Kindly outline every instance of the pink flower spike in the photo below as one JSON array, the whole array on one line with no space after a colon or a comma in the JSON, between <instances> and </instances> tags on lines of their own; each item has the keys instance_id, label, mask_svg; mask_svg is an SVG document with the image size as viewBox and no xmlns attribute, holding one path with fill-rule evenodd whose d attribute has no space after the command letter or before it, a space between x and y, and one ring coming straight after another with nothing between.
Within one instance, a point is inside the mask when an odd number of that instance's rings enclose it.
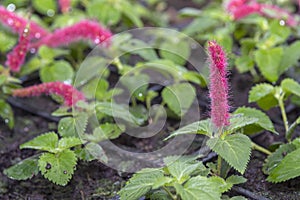
<instances>
[{"instance_id":1,"label":"pink flower spike","mask_svg":"<svg viewBox=\"0 0 300 200\"><path fill-rule=\"evenodd\" d=\"M226 7L226 10L230 12L237 9L239 7L243 5L248 1L246 0L232 0L228 2L225 7Z\"/></svg>"},{"instance_id":2,"label":"pink flower spike","mask_svg":"<svg viewBox=\"0 0 300 200\"><path fill-rule=\"evenodd\" d=\"M23 32L23 31L28 23L30 24L30 36L29 34L30 39L39 39L42 37L43 37L49 33L43 28L36 23L31 21L29 22L28 20L21 17L12 12L8 11L5 7L1 6L0 7L0 22L11 29L14 33L18 33L20 36Z\"/></svg>"},{"instance_id":3,"label":"pink flower spike","mask_svg":"<svg viewBox=\"0 0 300 200\"><path fill-rule=\"evenodd\" d=\"M242 5L238 7L231 12L233 16L234 19L237 20L241 19L249 15L254 14L261 14L261 6L259 4L255 3L254 4L248 5Z\"/></svg>"},{"instance_id":4,"label":"pink flower spike","mask_svg":"<svg viewBox=\"0 0 300 200\"><path fill-rule=\"evenodd\" d=\"M50 47L57 47L70 44L70 43L81 40L82 39L88 39L92 41L92 42L96 44L100 44L102 42L106 42L108 43L110 41L106 41L113 35L110 31L106 29L101 26L96 22L87 20L83 20L83 21L77 23L71 26L56 30L55 32L43 38L39 41L33 44L32 44L31 48L37 48L41 46L42 45L46 45Z\"/></svg>"},{"instance_id":5,"label":"pink flower spike","mask_svg":"<svg viewBox=\"0 0 300 200\"><path fill-rule=\"evenodd\" d=\"M211 118L214 125L219 129L230 124L229 119L228 91L227 71L226 66L227 68L227 62L226 55L221 46L214 41L208 41L208 48L210 64L210 86L209 86L211 102Z\"/></svg>"},{"instance_id":6,"label":"pink flower spike","mask_svg":"<svg viewBox=\"0 0 300 200\"><path fill-rule=\"evenodd\" d=\"M19 72L21 67L25 60L27 52L28 52L29 48L29 28L26 27L23 31L23 33L20 37L19 42L10 53L7 54L7 59L5 63L5 65L9 67L11 71L15 72Z\"/></svg>"},{"instance_id":7,"label":"pink flower spike","mask_svg":"<svg viewBox=\"0 0 300 200\"><path fill-rule=\"evenodd\" d=\"M70 11L71 5L71 4L70 0L59 0L59 6L62 13L66 13Z\"/></svg>"},{"instance_id":8,"label":"pink flower spike","mask_svg":"<svg viewBox=\"0 0 300 200\"><path fill-rule=\"evenodd\" d=\"M54 94L60 96L64 99L64 104L67 106L72 106L76 105L77 102L81 100L85 100L83 93L82 93L72 86L61 82L49 82L47 83L43 83L38 85L32 86L26 88L18 89L14 90L12 95L16 97L24 97L39 96L45 94L45 95L49 95Z\"/></svg>"}]
</instances>

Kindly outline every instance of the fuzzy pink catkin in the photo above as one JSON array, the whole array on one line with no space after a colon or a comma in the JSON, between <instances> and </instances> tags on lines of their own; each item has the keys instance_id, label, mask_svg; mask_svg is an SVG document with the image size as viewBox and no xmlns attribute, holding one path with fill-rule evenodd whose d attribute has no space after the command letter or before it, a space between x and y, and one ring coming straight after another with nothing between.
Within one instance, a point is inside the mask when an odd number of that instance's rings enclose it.
<instances>
[{"instance_id":1,"label":"fuzzy pink catkin","mask_svg":"<svg viewBox=\"0 0 300 200\"><path fill-rule=\"evenodd\" d=\"M31 48L37 48L41 46L41 45L45 45L51 47L57 47L70 44L70 43L81 40L82 39L88 39L92 41L93 43L98 44L105 41L106 42L112 35L112 33L108 30L102 27L99 23L92 21L87 20L83 20L83 21L77 23L71 26L70 26L63 28L57 30L43 38L39 41L33 44L32 44Z\"/></svg>"},{"instance_id":2,"label":"fuzzy pink catkin","mask_svg":"<svg viewBox=\"0 0 300 200\"><path fill-rule=\"evenodd\" d=\"M50 82L48 83L44 83L37 85L31 86L26 88L18 89L14 90L12 95L16 97L27 97L45 95L49 95L54 94L60 96L64 99L64 104L67 106L74 106L77 102L81 100L85 100L83 93L82 93L72 86L61 82Z\"/></svg>"},{"instance_id":3,"label":"fuzzy pink catkin","mask_svg":"<svg viewBox=\"0 0 300 200\"><path fill-rule=\"evenodd\" d=\"M221 128L229 125L229 115L228 94L228 90L227 71L226 69L227 65L227 60L226 55L221 46L214 41L208 41L208 47L210 66L210 86L209 86L211 102L211 118L213 123L217 128Z\"/></svg>"},{"instance_id":4,"label":"fuzzy pink catkin","mask_svg":"<svg viewBox=\"0 0 300 200\"><path fill-rule=\"evenodd\" d=\"M62 13L66 13L69 12L71 5L71 4L70 0L60 0L58 1L60 9Z\"/></svg>"},{"instance_id":5,"label":"fuzzy pink catkin","mask_svg":"<svg viewBox=\"0 0 300 200\"><path fill-rule=\"evenodd\" d=\"M23 32L23 31L29 22L30 26L30 36L29 34L30 39L39 39L42 37L46 36L48 33L46 30L34 22L30 21L30 22L24 18L19 16L13 12L8 11L5 7L1 6L0 7L0 22L4 25L10 28L14 33L18 33L20 36Z\"/></svg>"},{"instance_id":6,"label":"fuzzy pink catkin","mask_svg":"<svg viewBox=\"0 0 300 200\"><path fill-rule=\"evenodd\" d=\"M7 54L7 59L5 63L6 66L10 68L11 71L16 72L20 71L20 69L25 60L27 52L28 52L29 48L29 34L30 30L26 27L21 35L18 43L11 52Z\"/></svg>"}]
</instances>

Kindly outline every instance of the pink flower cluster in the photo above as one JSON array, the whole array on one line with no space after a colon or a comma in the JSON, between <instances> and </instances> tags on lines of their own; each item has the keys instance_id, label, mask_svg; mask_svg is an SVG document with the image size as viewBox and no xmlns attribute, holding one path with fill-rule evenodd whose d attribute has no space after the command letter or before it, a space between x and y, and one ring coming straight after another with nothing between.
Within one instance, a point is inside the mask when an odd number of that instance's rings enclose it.
<instances>
[{"instance_id":1,"label":"pink flower cluster","mask_svg":"<svg viewBox=\"0 0 300 200\"><path fill-rule=\"evenodd\" d=\"M60 0L58 1L60 9L62 13L66 13L69 12L71 5L71 4L70 0Z\"/></svg>"},{"instance_id":2,"label":"pink flower cluster","mask_svg":"<svg viewBox=\"0 0 300 200\"><path fill-rule=\"evenodd\" d=\"M209 86L211 102L211 118L213 123L217 128L221 128L229 125L229 112L228 97L228 93L227 68L226 70L227 64L227 60L226 55L221 46L214 41L208 41L208 47L210 66L210 86Z\"/></svg>"},{"instance_id":3,"label":"pink flower cluster","mask_svg":"<svg viewBox=\"0 0 300 200\"><path fill-rule=\"evenodd\" d=\"M76 105L77 102L81 100L85 100L83 93L79 92L77 89L70 85L60 82L49 82L47 83L43 83L38 85L32 86L26 88L18 89L14 90L12 95L16 97L24 97L39 96L45 94L45 95L49 95L54 94L60 96L64 99L64 104L67 106L72 106Z\"/></svg>"},{"instance_id":4,"label":"pink flower cluster","mask_svg":"<svg viewBox=\"0 0 300 200\"><path fill-rule=\"evenodd\" d=\"M32 39L39 39L42 37L46 36L48 33L48 31L47 31L36 23L25 19L24 18L17 15L13 12L8 11L5 7L1 6L0 7L0 22L9 28L15 33L17 33L22 36L23 32L29 22L30 26L30 31L29 38Z\"/></svg>"},{"instance_id":5,"label":"pink flower cluster","mask_svg":"<svg viewBox=\"0 0 300 200\"><path fill-rule=\"evenodd\" d=\"M26 27L20 37L19 42L10 53L7 54L7 59L5 63L5 65L9 67L12 70L10 71L18 72L20 69L25 60L26 55L29 49L29 36L30 32L29 28Z\"/></svg>"},{"instance_id":6,"label":"pink flower cluster","mask_svg":"<svg viewBox=\"0 0 300 200\"><path fill-rule=\"evenodd\" d=\"M293 27L297 25L298 23L294 16L287 11L278 7L278 6L267 4L259 3L254 0L231 0L226 6L227 11L232 14L233 18L237 20L241 19L249 15L253 14L257 14L271 18L282 19L286 21L286 24Z\"/></svg>"},{"instance_id":7,"label":"pink flower cluster","mask_svg":"<svg viewBox=\"0 0 300 200\"><path fill-rule=\"evenodd\" d=\"M112 35L112 33L108 30L102 27L96 22L87 20L83 20L71 26L59 29L48 35L44 37L36 43L32 44L31 48L37 48L41 46L42 45L46 45L50 47L56 47L60 46L67 45L70 43L83 39L88 39L97 44L104 42L109 39Z\"/></svg>"}]
</instances>

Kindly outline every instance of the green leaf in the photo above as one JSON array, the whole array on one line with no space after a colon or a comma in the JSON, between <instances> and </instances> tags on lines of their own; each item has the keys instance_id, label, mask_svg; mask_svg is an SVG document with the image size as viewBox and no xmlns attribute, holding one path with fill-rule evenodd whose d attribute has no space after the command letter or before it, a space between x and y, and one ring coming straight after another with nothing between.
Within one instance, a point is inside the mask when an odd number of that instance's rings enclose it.
<instances>
[{"instance_id":1,"label":"green leaf","mask_svg":"<svg viewBox=\"0 0 300 200\"><path fill-rule=\"evenodd\" d=\"M198 9L189 7L188 7L181 9L179 12L180 16L185 17L196 17L200 16L200 15L202 11Z\"/></svg>"},{"instance_id":2,"label":"green leaf","mask_svg":"<svg viewBox=\"0 0 300 200\"><path fill-rule=\"evenodd\" d=\"M297 41L290 46L285 48L284 51L283 55L279 69L279 74L281 74L283 73L291 67L297 64L299 59L300 59L300 51L299 53L300 45L300 41Z\"/></svg>"},{"instance_id":3,"label":"green leaf","mask_svg":"<svg viewBox=\"0 0 300 200\"><path fill-rule=\"evenodd\" d=\"M234 168L238 171L243 174L246 170L247 164L250 158L251 150L251 141L247 136L240 134L235 134L233 135L229 135L224 138L225 139L216 138L212 138L207 141L207 145L215 152L219 155L226 161Z\"/></svg>"},{"instance_id":4,"label":"green leaf","mask_svg":"<svg viewBox=\"0 0 300 200\"><path fill-rule=\"evenodd\" d=\"M68 62L64 61L56 61L55 63L49 66L44 66L46 67L41 68L40 73L41 80L44 82L51 82L58 81L72 83L72 82L74 75L74 71L70 64Z\"/></svg>"},{"instance_id":5,"label":"green leaf","mask_svg":"<svg viewBox=\"0 0 300 200\"><path fill-rule=\"evenodd\" d=\"M192 123L181 128L170 134L165 140L167 140L171 138L179 135L190 134L203 134L208 136L211 137L213 132L211 120L209 119L205 119L207 120L203 120Z\"/></svg>"},{"instance_id":6,"label":"green leaf","mask_svg":"<svg viewBox=\"0 0 300 200\"><path fill-rule=\"evenodd\" d=\"M16 180L25 180L31 178L36 175L37 175L39 171L38 168L38 160L33 158L29 158L24 160L23 160L20 162L7 169L4 170L4 174L6 175L10 178Z\"/></svg>"},{"instance_id":7,"label":"green leaf","mask_svg":"<svg viewBox=\"0 0 300 200\"><path fill-rule=\"evenodd\" d=\"M180 65L184 65L186 63L190 56L190 47L187 41L186 40L182 40L179 39L175 40L168 40L162 43L159 48L159 52L160 56L164 59L172 60L175 64L176 63Z\"/></svg>"},{"instance_id":8,"label":"green leaf","mask_svg":"<svg viewBox=\"0 0 300 200\"><path fill-rule=\"evenodd\" d=\"M277 48L267 49L262 49L255 51L255 60L257 64L259 69L264 77L269 81L271 82L275 82L277 81L279 77L279 73L278 73L282 57L283 53L283 49L279 47L275 47Z\"/></svg>"},{"instance_id":9,"label":"green leaf","mask_svg":"<svg viewBox=\"0 0 300 200\"><path fill-rule=\"evenodd\" d=\"M219 22L220 21L209 17L197 17L199 18L195 18L184 30L184 33L188 35L194 35L198 33L202 33L215 26L218 25Z\"/></svg>"},{"instance_id":10,"label":"green leaf","mask_svg":"<svg viewBox=\"0 0 300 200\"><path fill-rule=\"evenodd\" d=\"M115 8L112 4L107 2L108 1L94 1L88 5L87 10L88 15L93 18L96 18L104 24L110 26L117 24L120 21L121 17L121 12Z\"/></svg>"},{"instance_id":11,"label":"green leaf","mask_svg":"<svg viewBox=\"0 0 300 200\"><path fill-rule=\"evenodd\" d=\"M106 124L102 124L98 127L93 130L93 134L91 135L87 135L89 134L84 135L84 139L97 143L105 140L114 139L119 137L125 130L125 126L115 124L111 124L107 123Z\"/></svg>"},{"instance_id":12,"label":"green leaf","mask_svg":"<svg viewBox=\"0 0 300 200\"><path fill-rule=\"evenodd\" d=\"M204 87L208 84L207 83L204 77L199 73L192 71L186 71L188 72L184 72L183 75L183 79L187 81L190 81L199 85L202 87Z\"/></svg>"},{"instance_id":13,"label":"green leaf","mask_svg":"<svg viewBox=\"0 0 300 200\"><path fill-rule=\"evenodd\" d=\"M145 74L139 74L135 75L131 75L133 76L127 75L125 75L120 78L120 82L129 90L130 94L130 96L133 96L139 100L143 101L145 100L141 97L145 97L147 90L149 82L149 76Z\"/></svg>"},{"instance_id":14,"label":"green leaf","mask_svg":"<svg viewBox=\"0 0 300 200\"><path fill-rule=\"evenodd\" d=\"M2 99L0 99L0 115L3 120L4 120L5 124L7 124L10 129L12 129L14 126L14 117L13 112L11 106Z\"/></svg>"},{"instance_id":15,"label":"green leaf","mask_svg":"<svg viewBox=\"0 0 300 200\"><path fill-rule=\"evenodd\" d=\"M286 92L289 92L300 97L300 84L294 80L290 78L288 78L284 79L281 83L281 85L282 89Z\"/></svg>"},{"instance_id":16,"label":"green leaf","mask_svg":"<svg viewBox=\"0 0 300 200\"><path fill-rule=\"evenodd\" d=\"M192 104L196 96L196 93L194 87L193 87L188 83L179 83L181 84L176 84L171 86L165 87L163 91L162 92L162 96L163 100L174 113L178 116L183 116L188 110Z\"/></svg>"},{"instance_id":17,"label":"green leaf","mask_svg":"<svg viewBox=\"0 0 300 200\"><path fill-rule=\"evenodd\" d=\"M230 124L226 129L226 134L230 134L235 132L240 129L245 127L245 126L253 124L257 122L258 120L258 119L253 117L243 116L242 114L238 114L236 115L232 115L230 118Z\"/></svg>"},{"instance_id":18,"label":"green leaf","mask_svg":"<svg viewBox=\"0 0 300 200\"><path fill-rule=\"evenodd\" d=\"M243 114L244 117L254 117L259 120L253 123L255 124L251 124L244 127L244 132L247 133L255 133L261 130L267 130L276 134L278 134L275 129L273 124L269 117L264 113L261 111L254 108L244 107L240 107L233 113L236 114Z\"/></svg>"},{"instance_id":19,"label":"green leaf","mask_svg":"<svg viewBox=\"0 0 300 200\"><path fill-rule=\"evenodd\" d=\"M107 115L115 118L119 118L131 123L136 124L142 124L144 120L138 119L132 115L129 111L129 109L127 106L110 102L100 102L102 103L97 103L96 107L96 111Z\"/></svg>"},{"instance_id":20,"label":"green leaf","mask_svg":"<svg viewBox=\"0 0 300 200\"><path fill-rule=\"evenodd\" d=\"M1 31L0 34L0 52L3 53L8 52L9 50L13 48L17 41L17 38L12 35L10 35L6 33L3 31Z\"/></svg>"},{"instance_id":21,"label":"green leaf","mask_svg":"<svg viewBox=\"0 0 300 200\"><path fill-rule=\"evenodd\" d=\"M288 154L275 168L271 170L267 180L274 183L282 182L296 177L300 176L300 149L298 149Z\"/></svg>"},{"instance_id":22,"label":"green leaf","mask_svg":"<svg viewBox=\"0 0 300 200\"><path fill-rule=\"evenodd\" d=\"M235 61L235 65L240 73L244 73L249 71L253 68L255 63L254 62L252 58L248 55L246 56L238 57Z\"/></svg>"},{"instance_id":23,"label":"green leaf","mask_svg":"<svg viewBox=\"0 0 300 200\"><path fill-rule=\"evenodd\" d=\"M241 176L236 175L232 175L226 179L226 182L233 185L245 183L247 180L247 179Z\"/></svg>"},{"instance_id":24,"label":"green leaf","mask_svg":"<svg viewBox=\"0 0 300 200\"><path fill-rule=\"evenodd\" d=\"M61 138L58 143L58 148L60 148L62 150L68 149L75 146L83 144L82 143L82 142L79 138L71 137L67 137L65 138Z\"/></svg>"},{"instance_id":25,"label":"green leaf","mask_svg":"<svg viewBox=\"0 0 300 200\"><path fill-rule=\"evenodd\" d=\"M53 14L55 13L57 9L57 5L55 0L43 0L42 4L39 0L33 0L32 3L32 4L35 9L36 10L40 13L45 15L49 15L49 11L55 12Z\"/></svg>"},{"instance_id":26,"label":"green leaf","mask_svg":"<svg viewBox=\"0 0 300 200\"><path fill-rule=\"evenodd\" d=\"M256 102L267 96L267 95L272 94L275 92L275 88L270 84L264 83L260 84L258 84L251 88L250 92L249 93L249 103L254 102Z\"/></svg>"},{"instance_id":27,"label":"green leaf","mask_svg":"<svg viewBox=\"0 0 300 200\"><path fill-rule=\"evenodd\" d=\"M85 148L88 152L88 153L92 155L93 159L88 160L90 161L96 159L101 161L105 163L109 162L108 161L108 159L103 149L100 145L96 143L91 142L89 143L85 146Z\"/></svg>"},{"instance_id":28,"label":"green leaf","mask_svg":"<svg viewBox=\"0 0 300 200\"><path fill-rule=\"evenodd\" d=\"M88 119L88 115L84 113L80 113L78 116L74 117L67 117L63 118L59 121L58 128L58 133L63 137L69 137L73 136L77 137L82 135L85 131L87 125Z\"/></svg>"},{"instance_id":29,"label":"green leaf","mask_svg":"<svg viewBox=\"0 0 300 200\"><path fill-rule=\"evenodd\" d=\"M221 199L221 194L218 189L219 187L218 183L212 181L210 178L199 176L189 179L183 186L179 184L175 184L174 186L176 190L177 193L181 196L182 200L196 200L200 199L211 200L216 200Z\"/></svg>"},{"instance_id":30,"label":"green leaf","mask_svg":"<svg viewBox=\"0 0 300 200\"><path fill-rule=\"evenodd\" d=\"M292 152L297 149L296 148L293 144L283 144L278 148L277 148L275 152L268 156L268 157L265 161L264 165L263 166L263 171L264 173L269 175L272 170L277 166L288 153Z\"/></svg>"},{"instance_id":31,"label":"green leaf","mask_svg":"<svg viewBox=\"0 0 300 200\"><path fill-rule=\"evenodd\" d=\"M126 1L122 1L121 7L120 8L124 16L125 15L136 27L140 28L143 27L143 23L139 17L139 16L135 9L136 7L137 6L132 6L132 3L130 3Z\"/></svg>"},{"instance_id":32,"label":"green leaf","mask_svg":"<svg viewBox=\"0 0 300 200\"><path fill-rule=\"evenodd\" d=\"M39 168L43 176L54 183L60 185L65 186L69 181L72 177L77 161L77 160L76 156L74 152L70 150L65 150L61 152L56 154L48 153L43 153L40 157L38 162Z\"/></svg>"},{"instance_id":33,"label":"green leaf","mask_svg":"<svg viewBox=\"0 0 300 200\"><path fill-rule=\"evenodd\" d=\"M160 189L162 190L157 190L153 191L154 192L150 194L149 193L150 197L149 196L150 200L171 200L171 198L169 194L164 190Z\"/></svg>"},{"instance_id":34,"label":"green leaf","mask_svg":"<svg viewBox=\"0 0 300 200\"><path fill-rule=\"evenodd\" d=\"M56 148L58 143L58 135L54 132L50 132L43 134L36 137L30 141L27 142L21 145L20 144L20 149L24 149L27 148L31 149L42 150L52 152L56 152Z\"/></svg>"},{"instance_id":35,"label":"green leaf","mask_svg":"<svg viewBox=\"0 0 300 200\"><path fill-rule=\"evenodd\" d=\"M126 186L122 188L119 192L120 198L122 200L137 200L141 197L143 196L151 190L155 182L157 185L156 181L160 179L164 176L162 171L160 170L151 170L145 169L133 175L133 177L127 182Z\"/></svg>"}]
</instances>

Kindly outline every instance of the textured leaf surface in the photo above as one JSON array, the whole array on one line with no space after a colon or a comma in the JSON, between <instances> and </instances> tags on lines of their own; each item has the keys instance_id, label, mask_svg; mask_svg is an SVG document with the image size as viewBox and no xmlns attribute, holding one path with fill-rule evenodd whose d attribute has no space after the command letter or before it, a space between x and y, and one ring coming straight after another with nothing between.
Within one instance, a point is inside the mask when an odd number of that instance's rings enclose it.
<instances>
[{"instance_id":1,"label":"textured leaf surface","mask_svg":"<svg viewBox=\"0 0 300 200\"><path fill-rule=\"evenodd\" d=\"M250 128L254 126L258 126L265 130L267 130L274 133L278 134L275 129L273 124L269 117L264 113L261 111L254 108L244 107L240 107L233 113L238 114L242 113L244 117L253 117L259 120L253 123L255 124L251 125L246 126L249 128Z\"/></svg>"},{"instance_id":2,"label":"textured leaf surface","mask_svg":"<svg viewBox=\"0 0 300 200\"><path fill-rule=\"evenodd\" d=\"M192 178L185 183L184 186L177 184L174 185L177 193L181 196L182 200L197 200L201 199L210 200L216 200L221 199L221 192L220 194L218 187L219 189L220 185L209 178L200 176L198 176Z\"/></svg>"},{"instance_id":3,"label":"textured leaf surface","mask_svg":"<svg viewBox=\"0 0 300 200\"><path fill-rule=\"evenodd\" d=\"M213 132L212 128L212 124L210 119L205 119L207 120L203 120L192 123L179 129L172 133L171 134L166 140L172 137L179 136L177 135L192 134L202 134L210 136L212 136L212 132Z\"/></svg>"},{"instance_id":4,"label":"textured leaf surface","mask_svg":"<svg viewBox=\"0 0 300 200\"><path fill-rule=\"evenodd\" d=\"M14 124L14 118L13 111L10 105L3 100L1 98L0 103L0 115L1 117L11 130L13 128Z\"/></svg>"},{"instance_id":5,"label":"textured leaf surface","mask_svg":"<svg viewBox=\"0 0 300 200\"><path fill-rule=\"evenodd\" d=\"M68 149L75 146L80 145L82 144L81 140L79 138L71 137L67 137L65 138L61 138L58 143L58 148L62 150Z\"/></svg>"},{"instance_id":6,"label":"textured leaf surface","mask_svg":"<svg viewBox=\"0 0 300 200\"><path fill-rule=\"evenodd\" d=\"M38 169L38 160L33 158L29 158L27 159L22 161L9 168L4 170L4 174L8 176L9 178L17 180L25 180L30 178L38 174L39 170Z\"/></svg>"},{"instance_id":7,"label":"textured leaf surface","mask_svg":"<svg viewBox=\"0 0 300 200\"><path fill-rule=\"evenodd\" d=\"M103 149L99 144L91 142L92 143L88 143L85 147L85 148L88 152L89 154L93 156L93 159L89 159L91 160L96 159L101 161L105 163L109 162L108 161L108 159Z\"/></svg>"},{"instance_id":8,"label":"textured leaf surface","mask_svg":"<svg viewBox=\"0 0 300 200\"><path fill-rule=\"evenodd\" d=\"M39 136L38 136L30 141L27 142L21 145L20 146L21 149L28 148L32 149L41 150L52 152L56 152L55 148L57 147L58 141L58 137L56 133L54 132L51 132L43 134Z\"/></svg>"},{"instance_id":9,"label":"textured leaf surface","mask_svg":"<svg viewBox=\"0 0 300 200\"><path fill-rule=\"evenodd\" d=\"M178 182L182 182L186 180L186 179L190 177L190 175L202 166L204 165L200 162L193 162L195 163L187 162L183 162L179 159L168 166L168 170L170 174L176 178Z\"/></svg>"},{"instance_id":10,"label":"textured leaf surface","mask_svg":"<svg viewBox=\"0 0 300 200\"><path fill-rule=\"evenodd\" d=\"M70 150L66 150L57 154L47 153L43 153L40 157L38 162L39 168L43 176L54 183L63 186L67 184L71 178L74 172L74 170L77 160L76 156L74 152Z\"/></svg>"},{"instance_id":11,"label":"textured leaf surface","mask_svg":"<svg viewBox=\"0 0 300 200\"><path fill-rule=\"evenodd\" d=\"M288 153L292 152L297 149L296 148L293 144L282 144L279 148L278 147L274 153L273 153L267 158L263 167L263 172L266 174L270 174L270 173L283 159Z\"/></svg>"},{"instance_id":12,"label":"textured leaf surface","mask_svg":"<svg viewBox=\"0 0 300 200\"><path fill-rule=\"evenodd\" d=\"M158 180L163 177L163 172L159 170L149 170L145 169L135 174L134 174L132 178L128 181L125 187L123 187L119 193L120 197L121 200L136 200L143 196L151 190L154 183Z\"/></svg>"},{"instance_id":13,"label":"textured leaf surface","mask_svg":"<svg viewBox=\"0 0 300 200\"><path fill-rule=\"evenodd\" d=\"M180 83L182 84L177 84L170 86L166 87L162 92L162 97L164 101L168 106L175 114L179 116L183 116L188 110L192 104L196 96L195 90L190 84L186 83Z\"/></svg>"},{"instance_id":14,"label":"textured leaf surface","mask_svg":"<svg viewBox=\"0 0 300 200\"><path fill-rule=\"evenodd\" d=\"M271 171L269 176L267 179L268 181L276 183L281 182L300 176L300 149L298 149L290 153L272 170Z\"/></svg>"},{"instance_id":15,"label":"textured leaf surface","mask_svg":"<svg viewBox=\"0 0 300 200\"><path fill-rule=\"evenodd\" d=\"M226 132L231 133L233 133L239 129L240 129L248 125L256 123L258 120L255 116L247 117L249 116L244 116L240 114L241 115L235 115L231 116L230 120L230 124L227 128Z\"/></svg>"},{"instance_id":16,"label":"textured leaf surface","mask_svg":"<svg viewBox=\"0 0 300 200\"><path fill-rule=\"evenodd\" d=\"M243 174L247 166L247 164L250 158L251 148L251 141L247 136L240 134L233 134L235 135L230 135L226 136L223 140L219 138L212 138L207 141L207 145L215 152L219 155L226 161L234 168L238 171Z\"/></svg>"},{"instance_id":17,"label":"textured leaf surface","mask_svg":"<svg viewBox=\"0 0 300 200\"><path fill-rule=\"evenodd\" d=\"M278 73L281 62L282 57L283 53L283 49L279 47L275 47L277 48L267 49L261 49L256 51L255 54L255 60L259 69L263 75L267 80L271 82L275 82L277 81L279 77L279 73Z\"/></svg>"},{"instance_id":18,"label":"textured leaf surface","mask_svg":"<svg viewBox=\"0 0 300 200\"><path fill-rule=\"evenodd\" d=\"M300 84L294 80L289 78L286 79L285 79L281 82L281 86L284 91L289 92L300 97Z\"/></svg>"},{"instance_id":19,"label":"textured leaf surface","mask_svg":"<svg viewBox=\"0 0 300 200\"><path fill-rule=\"evenodd\" d=\"M249 93L249 102L255 102L265 97L269 94L273 93L275 88L270 84L264 83L260 84L258 84L251 88L250 92Z\"/></svg>"},{"instance_id":20,"label":"textured leaf surface","mask_svg":"<svg viewBox=\"0 0 300 200\"><path fill-rule=\"evenodd\" d=\"M63 118L59 121L58 128L58 133L63 137L69 137L73 136L77 137L83 134L85 131L87 125L88 119L88 115L84 113L80 113L78 116L74 117L67 117Z\"/></svg>"},{"instance_id":21,"label":"textured leaf surface","mask_svg":"<svg viewBox=\"0 0 300 200\"><path fill-rule=\"evenodd\" d=\"M300 50L299 52L300 46L300 41L296 41L296 42L291 45L292 46L287 47L284 51L283 57L280 65L279 72L280 74L284 72L289 68L297 64L299 59L300 59Z\"/></svg>"}]
</instances>

